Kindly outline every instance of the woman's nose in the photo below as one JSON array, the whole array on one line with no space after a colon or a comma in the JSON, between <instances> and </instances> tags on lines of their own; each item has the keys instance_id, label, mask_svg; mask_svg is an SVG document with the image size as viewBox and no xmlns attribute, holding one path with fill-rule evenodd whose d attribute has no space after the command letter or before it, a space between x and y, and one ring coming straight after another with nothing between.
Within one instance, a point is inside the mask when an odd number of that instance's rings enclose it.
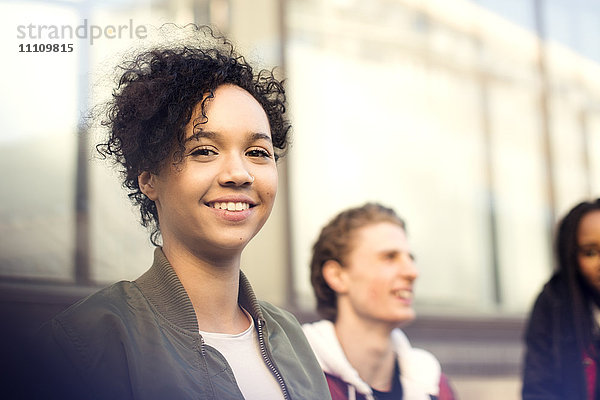
<instances>
[{"instance_id":1,"label":"woman's nose","mask_svg":"<svg viewBox=\"0 0 600 400\"><path fill-rule=\"evenodd\" d=\"M219 177L219 184L226 186L241 186L253 183L254 179L242 157L233 155L228 157L223 164L223 168Z\"/></svg>"}]
</instances>

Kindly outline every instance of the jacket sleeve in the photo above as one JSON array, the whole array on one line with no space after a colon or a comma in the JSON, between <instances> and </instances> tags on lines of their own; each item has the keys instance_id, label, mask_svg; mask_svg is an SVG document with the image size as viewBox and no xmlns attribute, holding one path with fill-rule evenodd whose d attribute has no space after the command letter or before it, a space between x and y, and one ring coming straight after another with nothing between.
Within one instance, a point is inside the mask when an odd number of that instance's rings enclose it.
<instances>
[{"instance_id":1,"label":"jacket sleeve","mask_svg":"<svg viewBox=\"0 0 600 400\"><path fill-rule=\"evenodd\" d=\"M116 399L124 400L133 398L126 358L122 343L122 333L115 318L102 317L91 311L87 313L62 314L44 325L36 335L39 376L43 376L42 383L36 391L39 395L35 398L70 400L68 399Z\"/></svg>"},{"instance_id":2,"label":"jacket sleeve","mask_svg":"<svg viewBox=\"0 0 600 400\"><path fill-rule=\"evenodd\" d=\"M526 349L524 362L522 396L523 400L559 400L559 386L555 372L554 348L557 344L553 335L553 318L556 314L551 299L547 292L543 291L538 297L534 305L526 330L525 341Z\"/></svg>"},{"instance_id":3,"label":"jacket sleeve","mask_svg":"<svg viewBox=\"0 0 600 400\"><path fill-rule=\"evenodd\" d=\"M76 367L77 363L71 358L74 354L65 346L68 342L66 333L58 321L52 320L44 325L35 337L36 341L33 358L35 361L34 366L39 382L31 389L36 398L57 399L91 398L91 393L86 392L81 368Z\"/></svg>"}]
</instances>

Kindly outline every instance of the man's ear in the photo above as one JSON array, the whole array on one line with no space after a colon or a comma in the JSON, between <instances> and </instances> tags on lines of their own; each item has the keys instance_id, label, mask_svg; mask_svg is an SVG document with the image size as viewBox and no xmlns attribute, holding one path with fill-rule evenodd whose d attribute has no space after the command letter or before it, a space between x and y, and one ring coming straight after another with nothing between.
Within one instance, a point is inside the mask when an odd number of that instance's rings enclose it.
<instances>
[{"instance_id":1,"label":"man's ear","mask_svg":"<svg viewBox=\"0 0 600 400\"><path fill-rule=\"evenodd\" d=\"M330 287L334 291L339 294L345 293L347 291L347 287L345 279L345 274L346 272L343 267L338 261L333 260L329 260L324 263L322 270L322 273L325 281Z\"/></svg>"},{"instance_id":2,"label":"man's ear","mask_svg":"<svg viewBox=\"0 0 600 400\"><path fill-rule=\"evenodd\" d=\"M142 193L144 193L151 201L156 201L157 197L157 191L155 188L155 182L156 180L155 175L147 171L143 171L138 177L138 184Z\"/></svg>"}]
</instances>

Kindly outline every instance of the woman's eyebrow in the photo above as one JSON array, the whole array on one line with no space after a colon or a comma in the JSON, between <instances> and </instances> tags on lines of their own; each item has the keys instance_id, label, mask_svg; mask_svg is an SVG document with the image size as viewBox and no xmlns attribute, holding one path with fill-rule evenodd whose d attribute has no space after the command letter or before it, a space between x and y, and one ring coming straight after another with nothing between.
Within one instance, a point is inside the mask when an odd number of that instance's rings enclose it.
<instances>
[{"instance_id":1,"label":"woman's eyebrow","mask_svg":"<svg viewBox=\"0 0 600 400\"><path fill-rule=\"evenodd\" d=\"M198 140L202 138L212 139L214 140L219 138L220 134L216 132L202 130L195 133L189 137L185 139L184 143L187 143L193 140ZM272 144L272 137L266 133L258 132L253 132L248 137L248 142L252 142L261 140L265 140Z\"/></svg>"},{"instance_id":2,"label":"woman's eyebrow","mask_svg":"<svg viewBox=\"0 0 600 400\"><path fill-rule=\"evenodd\" d=\"M258 132L257 132L250 135L250 141L265 140L269 141L267 142L272 142L272 137L269 135L264 133Z\"/></svg>"},{"instance_id":3,"label":"woman's eyebrow","mask_svg":"<svg viewBox=\"0 0 600 400\"><path fill-rule=\"evenodd\" d=\"M218 135L217 133L210 131L199 130L199 131L193 134L189 137L185 139L184 143L186 143L193 140L199 140L200 138L215 139Z\"/></svg>"}]
</instances>

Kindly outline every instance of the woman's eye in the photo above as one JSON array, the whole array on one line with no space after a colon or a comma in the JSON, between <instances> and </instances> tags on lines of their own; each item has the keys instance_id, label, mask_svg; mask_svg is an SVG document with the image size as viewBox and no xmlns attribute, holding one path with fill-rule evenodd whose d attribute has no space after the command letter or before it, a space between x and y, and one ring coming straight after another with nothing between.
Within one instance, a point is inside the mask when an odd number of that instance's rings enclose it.
<instances>
[{"instance_id":1,"label":"woman's eye","mask_svg":"<svg viewBox=\"0 0 600 400\"><path fill-rule=\"evenodd\" d=\"M267 150L259 148L253 148L255 149L250 149L246 154L251 157L267 158L271 158L272 156Z\"/></svg>"},{"instance_id":2,"label":"woman's eye","mask_svg":"<svg viewBox=\"0 0 600 400\"><path fill-rule=\"evenodd\" d=\"M589 249L580 249L580 255L584 257L595 257L600 256L600 249L591 248Z\"/></svg>"},{"instance_id":3,"label":"woman's eye","mask_svg":"<svg viewBox=\"0 0 600 400\"><path fill-rule=\"evenodd\" d=\"M188 154L191 156L209 156L216 155L217 153L214 149L207 147L201 147L199 148L194 149Z\"/></svg>"}]
</instances>

